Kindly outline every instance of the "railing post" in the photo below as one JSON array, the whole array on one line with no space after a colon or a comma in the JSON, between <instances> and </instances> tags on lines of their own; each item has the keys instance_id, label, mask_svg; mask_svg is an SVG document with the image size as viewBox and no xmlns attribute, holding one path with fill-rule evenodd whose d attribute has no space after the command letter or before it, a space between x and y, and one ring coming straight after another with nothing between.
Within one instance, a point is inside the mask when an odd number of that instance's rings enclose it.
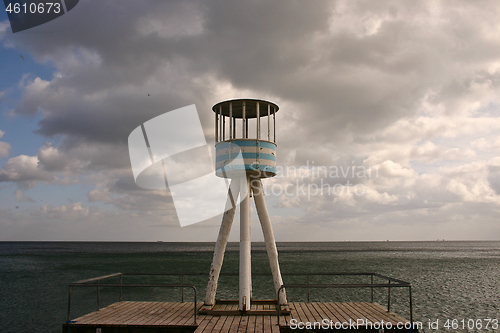
<instances>
[{"instance_id":1,"label":"railing post","mask_svg":"<svg viewBox=\"0 0 500 333\"><path fill-rule=\"evenodd\" d=\"M412 324L413 326L413 314L412 303L412 299L411 284L409 287L409 299L410 315L410 321Z\"/></svg>"},{"instance_id":2,"label":"railing post","mask_svg":"<svg viewBox=\"0 0 500 333\"><path fill-rule=\"evenodd\" d=\"M97 309L99 312L100 308L100 302L99 287L99 280L97 280Z\"/></svg>"},{"instance_id":3,"label":"railing post","mask_svg":"<svg viewBox=\"0 0 500 333\"><path fill-rule=\"evenodd\" d=\"M194 323L196 326L197 322L197 290L195 286L192 286L194 291Z\"/></svg>"},{"instance_id":4,"label":"railing post","mask_svg":"<svg viewBox=\"0 0 500 333\"><path fill-rule=\"evenodd\" d=\"M309 304L310 300L310 289L308 286L307 291L307 301ZM307 283L305 283L309 285L309 274L307 274Z\"/></svg>"},{"instance_id":5,"label":"railing post","mask_svg":"<svg viewBox=\"0 0 500 333\"><path fill-rule=\"evenodd\" d=\"M67 320L69 323L70 319L71 303L71 286L69 286L68 307L68 311Z\"/></svg>"},{"instance_id":6,"label":"railing post","mask_svg":"<svg viewBox=\"0 0 500 333\"><path fill-rule=\"evenodd\" d=\"M390 293L391 289L389 288L391 288L389 285L388 290L388 301L387 312L390 312ZM389 279L388 284L391 284L391 282Z\"/></svg>"},{"instance_id":7,"label":"railing post","mask_svg":"<svg viewBox=\"0 0 500 333\"><path fill-rule=\"evenodd\" d=\"M120 285L120 288L119 301L122 302L122 288ZM122 284L122 274L120 274L120 284Z\"/></svg>"},{"instance_id":8,"label":"railing post","mask_svg":"<svg viewBox=\"0 0 500 333\"><path fill-rule=\"evenodd\" d=\"M281 307L280 303L279 298L280 293L284 286L285 285L281 285L278 289L277 294L277 305L276 303L277 309L277 322L279 326L281 311Z\"/></svg>"},{"instance_id":9,"label":"railing post","mask_svg":"<svg viewBox=\"0 0 500 333\"><path fill-rule=\"evenodd\" d=\"M374 301L373 287L369 288L371 289L371 303L375 302ZM373 286L373 274L371 274L371 283Z\"/></svg>"},{"instance_id":10,"label":"railing post","mask_svg":"<svg viewBox=\"0 0 500 333\"><path fill-rule=\"evenodd\" d=\"M181 302L184 303L184 289L182 286L181 291ZM181 275L181 284L184 284L184 275Z\"/></svg>"}]
</instances>

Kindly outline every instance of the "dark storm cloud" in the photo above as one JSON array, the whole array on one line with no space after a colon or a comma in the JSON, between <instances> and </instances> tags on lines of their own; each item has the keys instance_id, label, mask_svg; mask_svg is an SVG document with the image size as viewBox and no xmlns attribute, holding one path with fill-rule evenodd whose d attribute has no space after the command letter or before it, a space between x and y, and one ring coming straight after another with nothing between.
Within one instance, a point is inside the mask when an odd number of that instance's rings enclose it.
<instances>
[{"instance_id":1,"label":"dark storm cloud","mask_svg":"<svg viewBox=\"0 0 500 333\"><path fill-rule=\"evenodd\" d=\"M314 133L318 143L324 143L344 134L346 129L361 133L369 132L386 125L403 116L415 113L417 104L430 89L452 84L441 80L462 58L484 60L498 55L499 46L494 46L482 36L479 28L461 11L451 10L447 22L441 23L440 30L433 31L419 21L422 16L429 15L427 6L406 2L397 2L386 5L355 2L347 10L343 3L308 3L303 1L269 2L234 2L221 1L184 3L180 1L104 2L83 4L65 21L53 21L51 28L58 32L42 39L36 38L36 34L26 35L24 41L15 41L47 61L53 61L62 74L40 92L37 105L48 112L40 123L40 133L49 136L60 134L82 137L90 141L124 141L127 135L139 123L163 112L194 102L205 111L210 108L210 86L215 82L230 82L234 87L270 94L302 107L298 121L309 123L305 135ZM30 111L22 105L17 111L21 113ZM456 53L450 65L450 52ZM58 100L58 104L50 102L51 97ZM456 29L457 22L466 22ZM195 83L192 79L202 77Z\"/></svg>"}]
</instances>

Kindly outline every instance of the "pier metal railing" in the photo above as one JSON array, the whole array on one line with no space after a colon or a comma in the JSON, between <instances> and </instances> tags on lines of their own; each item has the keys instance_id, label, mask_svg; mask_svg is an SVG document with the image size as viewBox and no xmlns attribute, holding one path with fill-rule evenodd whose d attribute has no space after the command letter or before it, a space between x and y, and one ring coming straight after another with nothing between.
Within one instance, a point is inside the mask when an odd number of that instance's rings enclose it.
<instances>
[{"instance_id":1,"label":"pier metal railing","mask_svg":"<svg viewBox=\"0 0 500 333\"><path fill-rule=\"evenodd\" d=\"M137 283L123 283L123 275L141 275L145 276L164 275L177 275L179 274L163 273L115 273L107 275L78 281L69 284L68 297L68 309L67 322L70 323L71 317L71 299L72 287L91 287L96 288L97 304L97 310L100 310L100 288L109 287L119 288L119 301L122 302L122 287L140 287L175 288L181 288L184 302L184 288L190 288L194 290L193 300L194 324L197 324L197 288L192 284L175 284L155 283L151 284ZM120 277L120 283L100 283L101 281L113 277ZM181 280L184 280L183 276Z\"/></svg>"},{"instance_id":2,"label":"pier metal railing","mask_svg":"<svg viewBox=\"0 0 500 333\"><path fill-rule=\"evenodd\" d=\"M391 288L408 288L409 309L410 315L410 322L413 322L413 309L412 300L411 283L397 279L382 275L377 273L370 272L368 273L307 273L285 274L281 275L307 276L307 284L284 284L277 290L277 311L278 323L281 313L281 308L279 304L279 293L286 288L307 288L307 299L310 303L310 293L309 295L310 288L370 288L370 292L371 302L374 303L374 288L387 288L387 310L389 313L391 306ZM370 276L370 283L342 284L310 284L310 276ZM388 282L386 283L374 283L374 276Z\"/></svg>"},{"instance_id":3,"label":"pier metal railing","mask_svg":"<svg viewBox=\"0 0 500 333\"><path fill-rule=\"evenodd\" d=\"M391 288L408 288L409 303L410 321L413 322L413 313L412 302L411 283L376 273L371 272L353 273L331 273L320 272L316 273L282 273L281 276L302 276L306 277L306 284L283 284L277 292L277 301L280 292L286 288L305 288L307 291L307 301L310 302L310 288L370 288L370 299L373 304L374 300L374 288L387 288L387 310L389 313L391 306ZM71 293L72 287L92 287L96 288L97 303L97 310L100 310L100 296L99 289L103 287L110 287L119 288L119 301L122 301L122 287L150 287L181 288L181 302L184 302L184 288L190 288L194 290L194 320L196 324L197 312L197 290L194 284L185 284L185 276L206 276L208 273L148 273L138 272L136 273L116 273L98 277L77 281L69 284L68 311L68 321L70 321L71 305ZM167 284L161 283L149 284L123 283L123 276L178 276L181 282L177 284ZM310 278L314 276L365 276L369 277L369 283L350 283L324 284L310 283ZM108 279L114 277L119 277L119 283L101 283L102 280ZM240 273L221 273L220 276L238 276ZM270 273L253 273L252 276L270 276ZM379 278L388 283L374 283L374 278ZM277 312L278 320L281 314L279 303L277 303Z\"/></svg>"}]
</instances>

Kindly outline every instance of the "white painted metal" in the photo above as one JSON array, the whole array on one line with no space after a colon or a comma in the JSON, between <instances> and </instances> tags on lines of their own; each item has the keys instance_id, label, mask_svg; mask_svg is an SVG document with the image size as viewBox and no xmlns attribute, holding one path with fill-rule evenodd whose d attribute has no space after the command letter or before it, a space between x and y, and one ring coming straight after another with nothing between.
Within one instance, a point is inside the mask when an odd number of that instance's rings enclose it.
<instances>
[{"instance_id":1,"label":"white painted metal","mask_svg":"<svg viewBox=\"0 0 500 333\"><path fill-rule=\"evenodd\" d=\"M222 136L224 142L225 140L226 124L226 118L227 117L223 116L223 121Z\"/></svg>"},{"instance_id":2,"label":"white painted metal","mask_svg":"<svg viewBox=\"0 0 500 333\"><path fill-rule=\"evenodd\" d=\"M262 228L267 252L272 273L275 290L276 293L283 283L280 271L278 257L278 253L275 241L271 222L265 201L263 191L263 187L260 179L255 179L250 182L258 215ZM284 305L287 304L285 289L283 289L280 293L280 304Z\"/></svg>"},{"instance_id":3,"label":"white painted metal","mask_svg":"<svg viewBox=\"0 0 500 333\"><path fill-rule=\"evenodd\" d=\"M218 133L218 112L215 112L215 141L217 144L218 140L218 136L219 138Z\"/></svg>"},{"instance_id":4,"label":"white painted metal","mask_svg":"<svg viewBox=\"0 0 500 333\"><path fill-rule=\"evenodd\" d=\"M268 141L272 140L270 138L271 129L270 131L270 107L271 107L269 103L268 105L267 121L268 135Z\"/></svg>"},{"instance_id":5,"label":"white painted metal","mask_svg":"<svg viewBox=\"0 0 500 333\"><path fill-rule=\"evenodd\" d=\"M220 115L219 122L219 140L222 141L223 141L222 136L222 118L224 117L222 113L222 106L220 106L219 111Z\"/></svg>"},{"instance_id":6,"label":"white painted metal","mask_svg":"<svg viewBox=\"0 0 500 333\"><path fill-rule=\"evenodd\" d=\"M239 309L243 311L246 310L250 310L251 290L251 230L250 207L250 200L249 177L242 177L240 180L240 192L243 192L243 187L247 186L247 195L245 198L241 198L240 209L240 256L239 279Z\"/></svg>"},{"instance_id":7,"label":"white painted metal","mask_svg":"<svg viewBox=\"0 0 500 333\"><path fill-rule=\"evenodd\" d=\"M260 106L259 102L257 102L256 107L256 111L257 129L257 140L260 140Z\"/></svg>"},{"instance_id":8,"label":"white painted metal","mask_svg":"<svg viewBox=\"0 0 500 333\"><path fill-rule=\"evenodd\" d=\"M242 138L246 138L247 137L246 128L247 128L246 123L247 119L246 118L246 102L243 102L242 105L242 127L243 125L242 134Z\"/></svg>"},{"instance_id":9,"label":"white painted metal","mask_svg":"<svg viewBox=\"0 0 500 333\"><path fill-rule=\"evenodd\" d=\"M229 124L230 130L229 128L230 134L230 140L234 139L233 138L233 123L232 118L233 120L232 113L232 102L230 102L229 105Z\"/></svg>"},{"instance_id":10,"label":"white painted metal","mask_svg":"<svg viewBox=\"0 0 500 333\"><path fill-rule=\"evenodd\" d=\"M276 122L275 118L276 110L277 109L273 108L273 123L274 123L273 127L274 141L272 142L276 142Z\"/></svg>"},{"instance_id":11,"label":"white painted metal","mask_svg":"<svg viewBox=\"0 0 500 333\"><path fill-rule=\"evenodd\" d=\"M214 305L215 303L216 292L220 273L229 236L235 213L236 207L236 200L237 200L240 187L240 179L231 180L231 183L226 204L226 210L224 214L217 241L215 247L213 259L209 275L209 279L206 292L205 305Z\"/></svg>"}]
</instances>

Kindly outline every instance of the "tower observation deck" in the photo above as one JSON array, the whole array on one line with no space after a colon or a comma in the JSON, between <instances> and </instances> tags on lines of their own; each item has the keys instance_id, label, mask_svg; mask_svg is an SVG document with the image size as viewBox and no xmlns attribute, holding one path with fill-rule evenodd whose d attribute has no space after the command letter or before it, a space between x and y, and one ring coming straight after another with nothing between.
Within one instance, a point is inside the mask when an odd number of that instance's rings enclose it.
<instances>
[{"instance_id":1,"label":"tower observation deck","mask_svg":"<svg viewBox=\"0 0 500 333\"><path fill-rule=\"evenodd\" d=\"M276 112L280 109L277 105L268 101L248 99L240 99L221 102L212 107L215 114L216 160L216 175L220 177L231 178L242 170L254 178L268 178L276 176ZM243 164L230 163L241 152L243 159Z\"/></svg>"}]
</instances>

